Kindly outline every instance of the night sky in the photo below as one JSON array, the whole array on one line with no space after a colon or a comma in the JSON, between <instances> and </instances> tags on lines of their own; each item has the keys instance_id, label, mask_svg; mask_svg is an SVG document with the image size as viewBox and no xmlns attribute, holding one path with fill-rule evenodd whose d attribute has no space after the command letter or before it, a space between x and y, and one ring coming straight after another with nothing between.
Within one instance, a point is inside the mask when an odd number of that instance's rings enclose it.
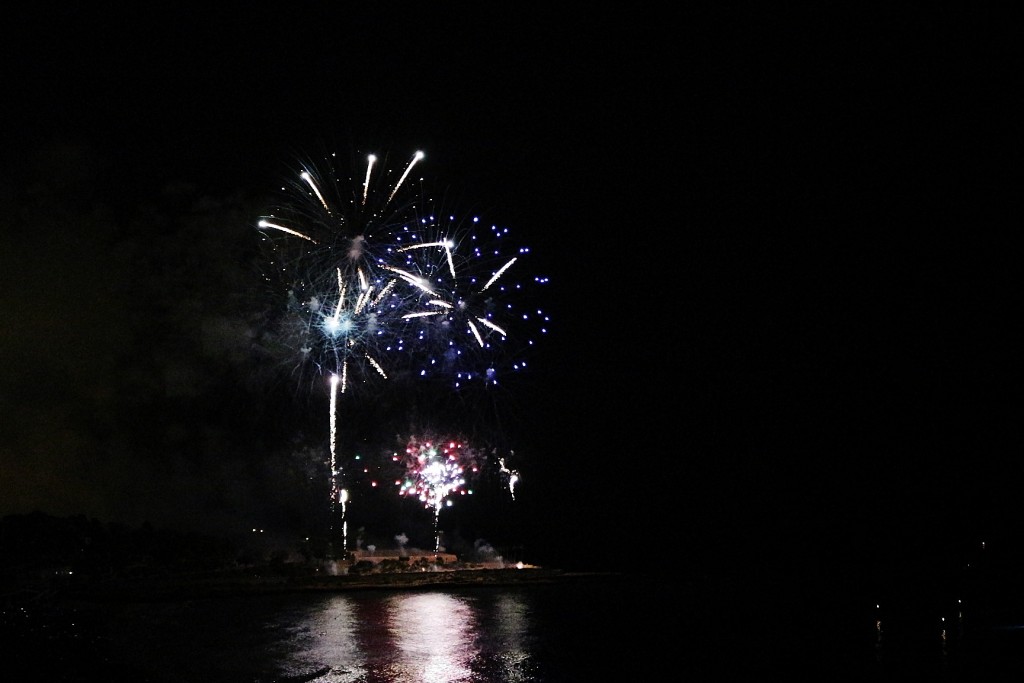
<instances>
[{"instance_id":1,"label":"night sky","mask_svg":"<svg viewBox=\"0 0 1024 683\"><path fill-rule=\"evenodd\" d=\"M685 10L661 14L551 10L454 12L269 8L99 11L44 5L8 12L4 34L0 292L0 514L44 512L230 534L259 525L287 542L308 532L326 504L310 477L326 448L326 402L262 361L252 337L253 321L266 312L256 222L301 158L356 149L405 157L425 151L419 174L507 227L532 249L531 269L551 279L544 296L551 332L531 353L530 371L507 386L492 413L470 404L450 418L505 431L522 477L514 500L494 490L451 508L465 542L483 538L539 564L573 567L636 556L712 570L780 561L874 560L1012 536L1024 519L1020 510L1018 261L1010 243L1020 227L1013 175L1021 138L1009 62L1015 45L988 18L936 10L867 15L858 10ZM402 422L401 399L383 390L378 405L353 417L370 435Z\"/></svg>"}]
</instances>

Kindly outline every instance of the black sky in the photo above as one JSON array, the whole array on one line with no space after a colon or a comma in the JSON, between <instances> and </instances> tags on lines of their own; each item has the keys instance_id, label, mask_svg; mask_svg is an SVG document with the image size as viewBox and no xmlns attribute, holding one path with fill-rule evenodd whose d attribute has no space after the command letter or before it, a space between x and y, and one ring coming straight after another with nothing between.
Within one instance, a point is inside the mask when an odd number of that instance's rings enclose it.
<instances>
[{"instance_id":1,"label":"black sky","mask_svg":"<svg viewBox=\"0 0 1024 683\"><path fill-rule=\"evenodd\" d=\"M690 9L647 15L592 11L340 11L327 4L306 8L94 10L46 6L9 15L4 46L3 247L0 513L43 510L226 527L248 518L300 520L308 504L279 499L292 470L268 461L289 403L280 384L227 401L223 390L241 381L246 351L215 326L243 307L253 222L297 155L354 147L428 152L422 172L490 211L530 242L551 283L552 334L515 406L527 452L517 509L501 508L497 535L514 525L545 563L568 564L630 549L682 551L692 558L754 558L798 549L877 554L909 541L939 544L1017 528L1019 486L1017 259L1011 245L1018 229L1012 173L1021 142L1011 65L1017 48L992 16L938 9L915 11ZM146 444L145 420L163 424Z\"/></svg>"}]
</instances>

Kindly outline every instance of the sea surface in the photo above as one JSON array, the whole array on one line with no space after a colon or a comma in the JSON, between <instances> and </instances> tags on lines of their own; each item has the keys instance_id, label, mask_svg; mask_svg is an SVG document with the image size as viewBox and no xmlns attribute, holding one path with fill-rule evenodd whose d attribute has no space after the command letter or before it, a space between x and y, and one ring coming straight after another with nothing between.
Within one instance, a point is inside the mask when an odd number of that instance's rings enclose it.
<instances>
[{"instance_id":1,"label":"sea surface","mask_svg":"<svg viewBox=\"0 0 1024 683\"><path fill-rule=\"evenodd\" d=\"M595 574L565 577L550 583L292 593L153 601L103 602L29 602L4 613L3 678L8 681L95 681L247 683L381 683L404 682L467 683L548 683L586 681L839 680L874 681L931 680L1019 680L1024 674L1024 619L1011 611L981 610L955 600L876 600L878 596L788 584L694 580L666 575Z\"/></svg>"}]
</instances>

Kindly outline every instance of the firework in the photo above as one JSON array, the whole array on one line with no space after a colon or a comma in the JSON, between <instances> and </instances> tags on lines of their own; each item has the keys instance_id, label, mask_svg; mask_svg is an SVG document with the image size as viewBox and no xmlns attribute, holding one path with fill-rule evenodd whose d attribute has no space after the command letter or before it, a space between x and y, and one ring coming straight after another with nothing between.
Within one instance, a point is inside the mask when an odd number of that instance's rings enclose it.
<instances>
[{"instance_id":1,"label":"firework","mask_svg":"<svg viewBox=\"0 0 1024 683\"><path fill-rule=\"evenodd\" d=\"M330 389L330 411L329 418L332 521L335 507L340 504L344 519L347 499L336 450L338 395L346 393L353 381L363 384L388 377L383 356L402 350L398 323L414 297L409 288L411 276L395 268L396 235L417 216L415 190L407 200L399 192L405 187L414 187L409 174L424 155L416 151L398 176L374 155L367 155L360 182L341 181L331 161L322 165L304 164L296 179L284 189L287 197L272 213L261 218L257 224L270 252L272 284L285 301L284 313L277 322L273 339L275 347L297 359L297 371L317 377L327 376ZM342 546L346 551L347 537L343 520Z\"/></svg>"},{"instance_id":2,"label":"firework","mask_svg":"<svg viewBox=\"0 0 1024 683\"><path fill-rule=\"evenodd\" d=\"M313 386L326 386L329 394L330 494L332 524L339 504L342 512L342 547L347 550L346 511L349 500L338 452L338 419L343 396L352 395L374 412L384 404L406 406L408 414L431 421L452 408L452 398L459 400L459 420L482 423L480 391L489 392L526 368L528 354L547 332L549 317L532 302L535 288L547 284L547 277L530 274L530 248L514 243L508 228L445 209L413 172L425 156L418 151L396 168L374 155L367 155L347 174L340 174L331 156L318 164L304 162L283 190L283 200L257 223L269 256L268 283L279 306L263 343ZM401 494L422 496L438 517L442 503L465 482L457 479L472 451L453 441L426 465L407 463L410 476ZM512 474L508 488L512 492L517 474ZM475 442L487 441L474 433Z\"/></svg>"},{"instance_id":3,"label":"firework","mask_svg":"<svg viewBox=\"0 0 1024 683\"><path fill-rule=\"evenodd\" d=\"M285 313L277 328L279 347L298 361L299 369L312 371L315 376L340 376L339 392L346 393L351 381L365 382L387 377L383 355L403 351L393 322L400 320L410 296L407 277L395 270L396 237L406 225L416 221L418 195L408 174L425 155L416 151L400 175L379 163L376 155L368 155L358 182L349 177L348 185L340 179L331 159L319 168L310 163L304 164L296 179L284 188L285 198L273 213L260 219L257 225L269 248L273 284L286 299ZM411 189L408 200L398 193L404 186Z\"/></svg>"},{"instance_id":4,"label":"firework","mask_svg":"<svg viewBox=\"0 0 1024 683\"><path fill-rule=\"evenodd\" d=\"M401 316L406 325L404 337L412 350L413 373L417 378L439 380L458 391L474 384L492 387L526 368L528 352L548 332L549 318L542 309L518 301L535 299L535 289L548 283L547 277L528 274L530 248L513 243L509 229L483 221L478 216L460 220L456 214L436 212L421 216L416 226L405 231L397 255L403 258L402 272L415 274L418 284L414 306Z\"/></svg>"},{"instance_id":5,"label":"firework","mask_svg":"<svg viewBox=\"0 0 1024 683\"><path fill-rule=\"evenodd\" d=\"M512 499L515 500L515 487L520 480L520 476L517 470L508 468L506 465L505 458L499 456L498 460L500 471L506 480L509 492Z\"/></svg>"},{"instance_id":6,"label":"firework","mask_svg":"<svg viewBox=\"0 0 1024 683\"><path fill-rule=\"evenodd\" d=\"M426 508L433 511L435 538L435 551L439 551L440 541L438 524L441 508L451 504L450 497L457 494L462 495L473 493L466 486L479 470L480 465L478 451L457 438L447 438L413 437L408 441L403 454L394 454L393 459L402 465L405 471L403 478L396 482L400 495L417 498Z\"/></svg>"},{"instance_id":7,"label":"firework","mask_svg":"<svg viewBox=\"0 0 1024 683\"><path fill-rule=\"evenodd\" d=\"M415 404L415 422L441 426L443 430L454 423L477 444L509 448L506 432L517 412L515 404L523 395L521 389L531 375L528 366L536 349L548 333L550 319L540 305L549 280L537 272L531 249L515 239L510 229L436 199L419 204L420 215L417 221L402 230L395 256L401 259L399 270L416 279L417 286L407 288L414 295L404 301L408 308L401 316L405 354L402 372L412 381L402 385L406 401Z\"/></svg>"}]
</instances>

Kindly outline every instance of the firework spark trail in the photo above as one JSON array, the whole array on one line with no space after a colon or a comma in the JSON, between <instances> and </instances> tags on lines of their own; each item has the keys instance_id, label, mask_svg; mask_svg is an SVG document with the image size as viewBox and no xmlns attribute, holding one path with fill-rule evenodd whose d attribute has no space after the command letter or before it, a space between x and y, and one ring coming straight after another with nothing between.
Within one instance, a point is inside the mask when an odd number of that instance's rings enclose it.
<instances>
[{"instance_id":1,"label":"firework spark trail","mask_svg":"<svg viewBox=\"0 0 1024 683\"><path fill-rule=\"evenodd\" d=\"M455 267L453 262L452 249L455 245L451 240L444 240L446 241L425 243L400 248L397 252L402 252L414 249L419 249L431 247L439 247L444 250L452 279L456 277Z\"/></svg>"},{"instance_id":2,"label":"firework spark trail","mask_svg":"<svg viewBox=\"0 0 1024 683\"><path fill-rule=\"evenodd\" d=\"M336 504L340 502L347 497L345 490L341 488L340 470L337 465L336 438L337 434L336 425L336 413L338 386L343 380L337 374L333 374L330 379L331 392L330 397L330 415L329 419L330 429L330 509L332 523L336 513ZM342 531L343 552L347 549L347 535ZM343 507L343 524L345 523Z\"/></svg>"},{"instance_id":3,"label":"firework spark trail","mask_svg":"<svg viewBox=\"0 0 1024 683\"><path fill-rule=\"evenodd\" d=\"M317 243L312 238L297 231L263 219L258 222L258 227L263 228L268 228L273 229L305 239L315 244Z\"/></svg>"},{"instance_id":4,"label":"firework spark trail","mask_svg":"<svg viewBox=\"0 0 1024 683\"><path fill-rule=\"evenodd\" d=\"M504 457L498 459L499 467L500 471L508 478L508 486L511 498L515 500L515 487L520 478L518 470L509 469L506 465Z\"/></svg>"},{"instance_id":5,"label":"firework spark trail","mask_svg":"<svg viewBox=\"0 0 1024 683\"><path fill-rule=\"evenodd\" d=\"M454 494L472 494L471 490L465 488L468 482L467 477L473 476L479 469L478 452L457 438L434 439L429 437L412 437L407 444L403 455L394 454L393 459L404 467L406 475L395 484L399 487L399 495L415 497L428 509L433 510L433 522L435 537L435 552L440 550L439 516L443 506L451 504L450 496Z\"/></svg>"},{"instance_id":6,"label":"firework spark trail","mask_svg":"<svg viewBox=\"0 0 1024 683\"><path fill-rule=\"evenodd\" d=\"M374 165L377 160L376 155L370 154L367 158L367 164L365 177L363 187L362 204L365 205L367 199L372 171Z\"/></svg>"},{"instance_id":7,"label":"firework spark trail","mask_svg":"<svg viewBox=\"0 0 1024 683\"><path fill-rule=\"evenodd\" d=\"M388 201L394 198L399 189L406 179L413 166L425 156L422 151L417 151L408 165L400 179L395 185L390 196L389 196Z\"/></svg>"}]
</instances>

